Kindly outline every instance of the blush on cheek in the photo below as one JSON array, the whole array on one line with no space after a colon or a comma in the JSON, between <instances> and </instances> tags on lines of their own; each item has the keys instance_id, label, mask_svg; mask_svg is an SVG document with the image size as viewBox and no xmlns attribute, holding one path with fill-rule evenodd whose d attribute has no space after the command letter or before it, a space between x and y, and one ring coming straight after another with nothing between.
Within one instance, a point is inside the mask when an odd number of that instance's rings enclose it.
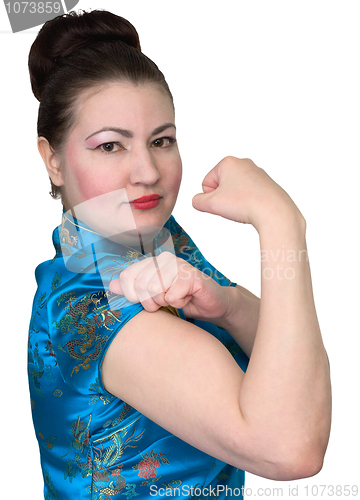
<instances>
[{"instance_id":1,"label":"blush on cheek","mask_svg":"<svg viewBox=\"0 0 360 500\"><path fill-rule=\"evenodd\" d=\"M81 203L88 200L103 194L107 193L112 190L108 179L101 174L98 169L94 170L88 162L86 156L82 155L75 140L73 143L69 141L66 152L66 170L68 171L66 177L66 185L65 186L68 192L72 193L74 200L71 200L76 204Z\"/></svg>"},{"instance_id":2,"label":"blush on cheek","mask_svg":"<svg viewBox=\"0 0 360 500\"><path fill-rule=\"evenodd\" d=\"M109 184L108 179L96 175L88 171L75 171L75 177L79 193L83 202L93 198L108 193L113 190L113 183Z\"/></svg>"},{"instance_id":3,"label":"blush on cheek","mask_svg":"<svg viewBox=\"0 0 360 500\"><path fill-rule=\"evenodd\" d=\"M177 170L173 175L172 180L172 190L177 193L179 193L178 192L180 188L182 177L182 169L181 164L180 164Z\"/></svg>"},{"instance_id":4,"label":"blush on cheek","mask_svg":"<svg viewBox=\"0 0 360 500\"><path fill-rule=\"evenodd\" d=\"M96 190L94 184L87 176L80 172L76 172L75 176L76 182L80 196L81 196L82 201L86 201L92 198L97 195Z\"/></svg>"}]
</instances>

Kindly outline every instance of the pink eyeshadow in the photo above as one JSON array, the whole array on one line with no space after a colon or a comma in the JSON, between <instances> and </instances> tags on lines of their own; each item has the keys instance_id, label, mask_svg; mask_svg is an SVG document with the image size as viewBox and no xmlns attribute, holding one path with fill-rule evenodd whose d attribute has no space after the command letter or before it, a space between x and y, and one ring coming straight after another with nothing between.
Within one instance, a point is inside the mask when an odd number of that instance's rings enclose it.
<instances>
[{"instance_id":1,"label":"pink eyeshadow","mask_svg":"<svg viewBox=\"0 0 360 500\"><path fill-rule=\"evenodd\" d=\"M102 143L101 138L100 140L99 135L92 137L85 142L85 147L92 149L94 149Z\"/></svg>"}]
</instances>

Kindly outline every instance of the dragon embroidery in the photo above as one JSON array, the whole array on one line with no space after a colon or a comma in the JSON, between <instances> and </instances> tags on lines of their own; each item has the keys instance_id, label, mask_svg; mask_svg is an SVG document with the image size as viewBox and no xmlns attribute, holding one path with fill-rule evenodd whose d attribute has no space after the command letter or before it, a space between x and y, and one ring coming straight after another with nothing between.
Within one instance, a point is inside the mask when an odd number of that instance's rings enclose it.
<instances>
[{"instance_id":1,"label":"dragon embroidery","mask_svg":"<svg viewBox=\"0 0 360 500\"><path fill-rule=\"evenodd\" d=\"M108 336L97 335L96 330L103 327L110 331L112 330L115 324L120 322L121 312L108 310L107 305L101 305L101 301L107 298L106 292L88 293L83 297L77 300L73 291L61 294L57 301L59 306L62 302L66 302L65 312L64 316L58 321L54 321L53 325L63 333L70 333L77 336L62 345L58 345L58 349L64 352L68 352L72 358L81 362L73 368L71 375L81 369L90 369L90 363L98 358L102 351L103 346L108 340Z\"/></svg>"}]
</instances>

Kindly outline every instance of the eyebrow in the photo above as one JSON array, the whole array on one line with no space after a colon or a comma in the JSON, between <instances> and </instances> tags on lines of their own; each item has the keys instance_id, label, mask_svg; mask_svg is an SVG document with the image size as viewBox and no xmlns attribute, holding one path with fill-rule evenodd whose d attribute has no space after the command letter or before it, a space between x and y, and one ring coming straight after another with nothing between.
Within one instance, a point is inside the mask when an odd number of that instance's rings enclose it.
<instances>
[{"instance_id":1,"label":"eyebrow","mask_svg":"<svg viewBox=\"0 0 360 500\"><path fill-rule=\"evenodd\" d=\"M106 131L112 131L117 133L127 138L133 138L134 134L130 131L125 129L123 129L116 127L105 127L95 132L86 138L85 141L86 141L95 135ZM175 125L174 124L169 122L154 129L151 135L153 136L158 134L171 127L176 129Z\"/></svg>"}]
</instances>

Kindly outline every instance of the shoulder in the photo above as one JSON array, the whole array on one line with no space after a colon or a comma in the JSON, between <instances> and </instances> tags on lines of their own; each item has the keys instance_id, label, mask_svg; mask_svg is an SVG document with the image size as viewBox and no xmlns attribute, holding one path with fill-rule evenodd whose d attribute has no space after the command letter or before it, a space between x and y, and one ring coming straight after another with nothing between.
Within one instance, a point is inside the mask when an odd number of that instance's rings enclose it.
<instances>
[{"instance_id":1,"label":"shoulder","mask_svg":"<svg viewBox=\"0 0 360 500\"><path fill-rule=\"evenodd\" d=\"M129 321L114 338L105 355L101 370L103 383L107 391L123 400L156 423L181 439L201 450L225 462L234 464L237 460L234 456L238 451L231 446L231 432L238 432L239 418L238 396L243 372L225 346L211 334L198 326L161 310L151 313L143 310ZM225 422L222 408L226 408L227 417Z\"/></svg>"}]
</instances>

